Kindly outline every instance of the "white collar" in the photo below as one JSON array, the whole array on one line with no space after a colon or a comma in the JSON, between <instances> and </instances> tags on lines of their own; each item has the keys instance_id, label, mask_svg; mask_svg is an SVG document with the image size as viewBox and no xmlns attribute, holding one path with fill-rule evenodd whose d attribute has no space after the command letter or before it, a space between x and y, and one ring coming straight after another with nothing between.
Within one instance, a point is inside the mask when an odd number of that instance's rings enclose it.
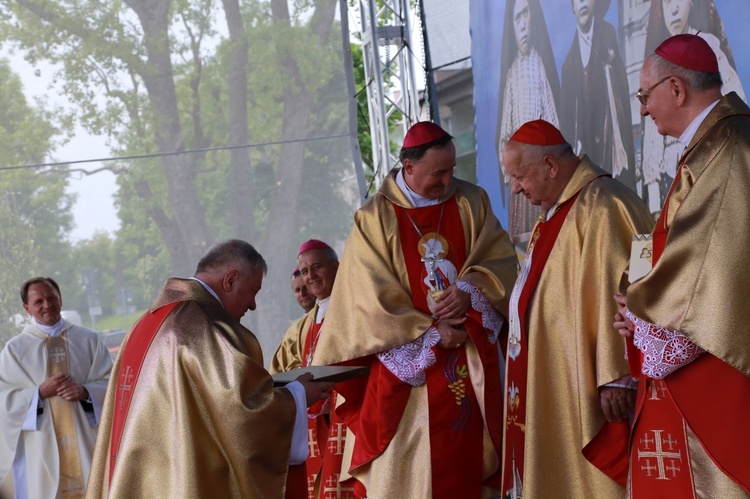
<instances>
[{"instance_id":1,"label":"white collar","mask_svg":"<svg viewBox=\"0 0 750 499\"><path fill-rule=\"evenodd\" d=\"M704 120L711 110L718 104L719 100L717 100L711 104L698 115L694 119L688 126L679 138L679 140L685 148L689 145L698 129L700 125Z\"/></svg>"},{"instance_id":2,"label":"white collar","mask_svg":"<svg viewBox=\"0 0 750 499\"><path fill-rule=\"evenodd\" d=\"M223 306L223 305L219 297L216 293L210 286L200 279L196 277L189 277L188 279L197 281L198 282L214 297L215 297L218 302Z\"/></svg>"},{"instance_id":3,"label":"white collar","mask_svg":"<svg viewBox=\"0 0 750 499\"><path fill-rule=\"evenodd\" d=\"M320 323L322 322L326 312L328 306L330 301L330 294L328 297L321 300L315 300L318 306L318 310L317 310L315 322Z\"/></svg>"},{"instance_id":4,"label":"white collar","mask_svg":"<svg viewBox=\"0 0 750 499\"><path fill-rule=\"evenodd\" d=\"M64 324L64 319L61 318L58 322L50 326L37 323L35 319L32 319L33 324L40 330L44 333L51 337L58 336L62 333L62 331Z\"/></svg>"}]
</instances>

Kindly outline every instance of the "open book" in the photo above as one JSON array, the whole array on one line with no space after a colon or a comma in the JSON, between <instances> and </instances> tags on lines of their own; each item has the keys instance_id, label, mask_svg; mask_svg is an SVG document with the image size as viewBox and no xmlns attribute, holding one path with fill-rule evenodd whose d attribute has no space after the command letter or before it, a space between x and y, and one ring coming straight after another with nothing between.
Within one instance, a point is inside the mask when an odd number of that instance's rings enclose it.
<instances>
[{"instance_id":1,"label":"open book","mask_svg":"<svg viewBox=\"0 0 750 499\"><path fill-rule=\"evenodd\" d=\"M366 376L369 374L369 368L361 366L309 366L295 369L288 371L275 374L272 377L275 386L282 386L295 380L304 373L312 373L315 381L327 381L338 382L359 377Z\"/></svg>"}]
</instances>

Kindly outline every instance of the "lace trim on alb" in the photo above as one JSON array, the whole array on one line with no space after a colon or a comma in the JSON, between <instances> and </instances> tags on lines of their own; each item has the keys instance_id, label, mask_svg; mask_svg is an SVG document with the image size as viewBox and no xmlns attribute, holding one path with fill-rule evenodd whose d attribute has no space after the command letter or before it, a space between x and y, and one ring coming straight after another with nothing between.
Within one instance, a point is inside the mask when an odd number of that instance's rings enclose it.
<instances>
[{"instance_id":1,"label":"lace trim on alb","mask_svg":"<svg viewBox=\"0 0 750 499\"><path fill-rule=\"evenodd\" d=\"M480 313L482 317L482 325L488 332L488 338L491 344L495 344L497 340L500 330L504 322L503 316L491 305L489 301L477 286L472 283L464 281L457 281L456 286L461 290L471 295L471 307L476 311Z\"/></svg>"},{"instance_id":2,"label":"lace trim on alb","mask_svg":"<svg viewBox=\"0 0 750 499\"><path fill-rule=\"evenodd\" d=\"M678 331L666 329L653 325L638 318L627 310L626 315L634 325L633 343L643 354L644 358L642 368L643 374L655 379L662 379L673 372L695 360L706 352Z\"/></svg>"},{"instance_id":3,"label":"lace trim on alb","mask_svg":"<svg viewBox=\"0 0 750 499\"><path fill-rule=\"evenodd\" d=\"M424 371L436 362L436 358L432 349L440 340L440 334L435 327L431 326L424 334L412 342L377 354L378 358L387 369L402 381L413 386L420 386L426 382ZM474 284L462 281L455 283L459 289L471 295L471 307L481 314L483 327L487 330L489 343L494 344L497 340L504 318L490 303L480 290Z\"/></svg>"},{"instance_id":4,"label":"lace trim on alb","mask_svg":"<svg viewBox=\"0 0 750 499\"><path fill-rule=\"evenodd\" d=\"M432 349L440 341L440 334L435 327L431 326L426 332L415 340L411 342L377 354L378 359L387 369L402 381L413 386L423 385L426 381L425 370L436 362L436 357Z\"/></svg>"}]
</instances>

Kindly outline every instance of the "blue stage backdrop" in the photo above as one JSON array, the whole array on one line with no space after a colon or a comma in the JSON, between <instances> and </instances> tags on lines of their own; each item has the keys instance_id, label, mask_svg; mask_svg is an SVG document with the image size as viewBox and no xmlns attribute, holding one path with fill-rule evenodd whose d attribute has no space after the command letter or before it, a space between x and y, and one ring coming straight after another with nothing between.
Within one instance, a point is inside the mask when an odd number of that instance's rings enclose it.
<instances>
[{"instance_id":1,"label":"blue stage backdrop","mask_svg":"<svg viewBox=\"0 0 750 499\"><path fill-rule=\"evenodd\" d=\"M744 91L750 83L750 59L741 53L750 43L747 21L750 17L750 0L590 0L586 2L567 0L472 0L470 5L478 183L489 193L495 213L509 230L516 244L523 249L539 212L522 197L518 199L510 193L498 153L514 129L526 121L542 117L558 126L576 151L587 154L604 169L637 192L656 215L672 181L681 150L672 139L657 135L650 118L642 119L634 96L639 86L638 76L643 59L662 41L673 34L699 31L717 53L724 83L724 92L735 91L746 99Z\"/></svg>"}]
</instances>

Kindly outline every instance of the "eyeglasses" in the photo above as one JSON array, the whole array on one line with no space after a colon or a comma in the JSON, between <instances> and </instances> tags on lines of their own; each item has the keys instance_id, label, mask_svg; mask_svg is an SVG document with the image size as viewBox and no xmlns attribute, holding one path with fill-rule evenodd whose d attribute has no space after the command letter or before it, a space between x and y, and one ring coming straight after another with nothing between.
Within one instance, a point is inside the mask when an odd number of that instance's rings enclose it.
<instances>
[{"instance_id":1,"label":"eyeglasses","mask_svg":"<svg viewBox=\"0 0 750 499\"><path fill-rule=\"evenodd\" d=\"M669 75L659 81L653 85L645 89L639 89L635 96L643 106L647 105L648 98L648 94L656 87L662 83L666 81L672 77L672 75Z\"/></svg>"}]
</instances>

